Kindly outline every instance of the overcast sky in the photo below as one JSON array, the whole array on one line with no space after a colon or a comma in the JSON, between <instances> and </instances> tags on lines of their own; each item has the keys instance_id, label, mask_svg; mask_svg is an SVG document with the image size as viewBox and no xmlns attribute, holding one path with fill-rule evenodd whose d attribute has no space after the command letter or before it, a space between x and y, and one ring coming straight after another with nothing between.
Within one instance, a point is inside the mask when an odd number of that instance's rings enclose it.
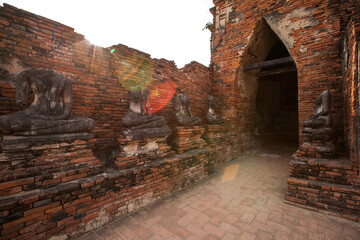
<instances>
[{"instance_id":1,"label":"overcast sky","mask_svg":"<svg viewBox=\"0 0 360 240\"><path fill-rule=\"evenodd\" d=\"M174 60L179 68L192 61L197 61L207 66L210 64L210 32L207 30L202 30L206 23L212 22L212 16L209 10L213 5L213 0L100 0L8 0L6 1L0 1L2 6L4 2L14 6L59 22L75 29L76 32L84 35L87 40L96 45L106 47L120 43L147 53L154 58L164 58L170 60Z\"/></svg>"}]
</instances>

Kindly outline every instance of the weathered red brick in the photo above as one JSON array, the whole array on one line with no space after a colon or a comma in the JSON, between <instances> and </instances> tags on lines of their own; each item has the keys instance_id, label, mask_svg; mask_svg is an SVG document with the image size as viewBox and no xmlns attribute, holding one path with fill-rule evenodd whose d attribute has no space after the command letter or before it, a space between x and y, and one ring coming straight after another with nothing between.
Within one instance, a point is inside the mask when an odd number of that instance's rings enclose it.
<instances>
[{"instance_id":1,"label":"weathered red brick","mask_svg":"<svg viewBox=\"0 0 360 240\"><path fill-rule=\"evenodd\" d=\"M55 202L53 203L52 203L48 205L40 206L42 207L33 208L30 210L25 211L24 213L24 217L34 214L38 212L43 212L44 214L45 210L50 209L56 207L60 205L60 202Z\"/></svg>"},{"instance_id":2,"label":"weathered red brick","mask_svg":"<svg viewBox=\"0 0 360 240\"><path fill-rule=\"evenodd\" d=\"M13 181L8 182L0 183L0 190L2 190L8 188L24 185L26 184L30 184L34 182L34 178L27 178L25 179L21 179Z\"/></svg>"},{"instance_id":3,"label":"weathered red brick","mask_svg":"<svg viewBox=\"0 0 360 240\"><path fill-rule=\"evenodd\" d=\"M35 202L40 199L39 198L39 197L37 193L36 194L28 195L26 195L20 198L19 200L19 204L25 204L23 205Z\"/></svg>"},{"instance_id":4,"label":"weathered red brick","mask_svg":"<svg viewBox=\"0 0 360 240\"><path fill-rule=\"evenodd\" d=\"M95 212L93 213L88 215L82 218L82 222L85 223L86 223L98 217L99 213L100 212Z\"/></svg>"},{"instance_id":5,"label":"weathered red brick","mask_svg":"<svg viewBox=\"0 0 360 240\"><path fill-rule=\"evenodd\" d=\"M16 220L8 223L3 224L3 229L7 229L22 223L26 222L30 220L44 215L44 212L40 212L33 214Z\"/></svg>"},{"instance_id":6,"label":"weathered red brick","mask_svg":"<svg viewBox=\"0 0 360 240\"><path fill-rule=\"evenodd\" d=\"M308 186L308 182L306 180L302 179L293 178L289 178L288 180L288 184L303 186L307 187Z\"/></svg>"}]
</instances>

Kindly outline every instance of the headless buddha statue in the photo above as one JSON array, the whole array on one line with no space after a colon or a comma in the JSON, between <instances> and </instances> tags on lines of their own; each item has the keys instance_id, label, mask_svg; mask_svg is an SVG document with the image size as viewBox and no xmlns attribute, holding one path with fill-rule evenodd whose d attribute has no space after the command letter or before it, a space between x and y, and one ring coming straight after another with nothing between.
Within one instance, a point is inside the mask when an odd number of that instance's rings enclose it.
<instances>
[{"instance_id":1,"label":"headless buddha statue","mask_svg":"<svg viewBox=\"0 0 360 240\"><path fill-rule=\"evenodd\" d=\"M208 97L209 103L209 107L208 111L206 115L206 120L208 124L220 124L224 123L225 120L220 116L217 114L218 104L218 103L215 97L211 96Z\"/></svg>"},{"instance_id":2,"label":"headless buddha statue","mask_svg":"<svg viewBox=\"0 0 360 240\"><path fill-rule=\"evenodd\" d=\"M148 128L161 127L167 124L164 117L151 114L148 113L150 106L148 105L147 98L149 94L149 90L145 88L143 89L129 90L130 100L130 106L127 114L123 117L122 121L125 126L132 129L139 129Z\"/></svg>"},{"instance_id":3,"label":"headless buddha statue","mask_svg":"<svg viewBox=\"0 0 360 240\"><path fill-rule=\"evenodd\" d=\"M0 118L0 132L5 134L22 135L38 135L83 132L88 132L96 125L93 119L82 117L70 116L72 105L72 92L71 81L64 76L51 70L39 70L29 69L21 72L15 77L14 84L16 91L16 104L23 108L27 104L29 92L33 92L34 96L34 100L29 107L25 109L12 114L5 115Z\"/></svg>"},{"instance_id":4,"label":"headless buddha statue","mask_svg":"<svg viewBox=\"0 0 360 240\"><path fill-rule=\"evenodd\" d=\"M190 101L188 97L182 94L178 94L176 97L175 102L175 112L176 110L175 116L176 120L179 125L185 126L189 126L198 125L202 122L200 118L193 115L190 110Z\"/></svg>"},{"instance_id":5,"label":"headless buddha statue","mask_svg":"<svg viewBox=\"0 0 360 240\"><path fill-rule=\"evenodd\" d=\"M147 138L158 137L165 137L171 134L171 130L166 124L165 118L162 116L157 116L149 113L150 111L150 107L147 100L149 94L149 90L145 88L136 88L129 91L130 99L130 106L128 111L122 120L123 123L127 129L123 132L126 136L130 136L134 140Z\"/></svg>"},{"instance_id":6,"label":"headless buddha statue","mask_svg":"<svg viewBox=\"0 0 360 240\"><path fill-rule=\"evenodd\" d=\"M312 128L326 128L330 127L331 123L330 99L330 92L329 90L325 90L317 97L316 102L316 114L309 119L305 121L304 120L303 127Z\"/></svg>"}]
</instances>

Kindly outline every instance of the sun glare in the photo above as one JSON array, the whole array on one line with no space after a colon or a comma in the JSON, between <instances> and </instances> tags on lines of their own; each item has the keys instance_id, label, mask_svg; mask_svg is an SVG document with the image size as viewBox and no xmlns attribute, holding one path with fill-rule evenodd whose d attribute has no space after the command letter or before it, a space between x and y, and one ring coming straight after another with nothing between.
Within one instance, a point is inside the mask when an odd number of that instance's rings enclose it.
<instances>
[{"instance_id":1,"label":"sun glare","mask_svg":"<svg viewBox=\"0 0 360 240\"><path fill-rule=\"evenodd\" d=\"M221 181L223 182L227 182L232 181L234 180L237 174L238 169L239 165L235 164L237 165L230 165L225 168L223 173Z\"/></svg>"},{"instance_id":2,"label":"sun glare","mask_svg":"<svg viewBox=\"0 0 360 240\"><path fill-rule=\"evenodd\" d=\"M154 113L162 109L172 98L175 92L177 86L175 82L168 80L155 85L153 84L154 76L154 65L153 61L143 54L137 54L129 56L128 54L122 54L122 49L116 46L109 48L103 48L92 44L87 40L82 40L73 45L74 51L78 59L77 59L81 64L88 65L91 72L96 73L100 73L104 70L103 66L111 65L115 70L117 81L124 89L129 90L135 87L144 88L148 88L150 92L149 96L147 100L149 103L151 108L149 113ZM103 58L106 54L111 54L110 58ZM89 57L91 58L91 62L86 62Z\"/></svg>"}]
</instances>

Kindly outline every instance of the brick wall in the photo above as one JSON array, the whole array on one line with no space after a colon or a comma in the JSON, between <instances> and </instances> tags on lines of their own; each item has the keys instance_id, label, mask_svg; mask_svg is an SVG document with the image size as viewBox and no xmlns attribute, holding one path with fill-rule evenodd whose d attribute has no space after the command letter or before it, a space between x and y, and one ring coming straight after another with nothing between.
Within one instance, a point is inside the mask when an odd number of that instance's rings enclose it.
<instances>
[{"instance_id":1,"label":"brick wall","mask_svg":"<svg viewBox=\"0 0 360 240\"><path fill-rule=\"evenodd\" d=\"M7 60L11 59L15 56L21 60L21 66L37 69L52 69L67 76L72 82L73 104L72 115L94 118L97 127L92 131L93 137L67 142L56 140L50 143L46 139L34 146L25 144L25 149L12 148L13 137L2 137L0 148L0 170L3 174L0 179L0 239L47 239L53 236L75 236L100 226L120 216L185 187L210 174L222 162L230 160L233 156L231 145L221 141L215 146L198 149L183 154L179 154L135 168L120 170L109 168L111 152L118 149L117 135L123 128L121 120L128 110L129 100L128 89L135 85L143 85L149 89L152 112L165 117L169 125L174 129L174 105L173 96L178 93L183 93L190 97L193 114L204 119L207 108L207 98L211 91L211 69L193 61L180 70L174 62L163 59L152 59L149 54L130 48L121 44L107 48L94 46L72 28L6 4L0 8L0 64L8 64ZM15 90L12 86L10 76L7 72L1 72L0 85L0 116L21 110L15 104Z\"/></svg>"},{"instance_id":2,"label":"brick wall","mask_svg":"<svg viewBox=\"0 0 360 240\"><path fill-rule=\"evenodd\" d=\"M350 19L341 43L341 50L343 78L344 110L344 132L346 148L349 153L349 157L331 160L300 157L294 156L290 164L290 167L286 200L288 203L293 204L317 211L323 210L330 211L334 214L351 220L360 221L360 211L359 207L360 193L358 190L360 176L359 175L358 134L359 118L358 59L360 26L359 16L355 15Z\"/></svg>"},{"instance_id":3,"label":"brick wall","mask_svg":"<svg viewBox=\"0 0 360 240\"><path fill-rule=\"evenodd\" d=\"M349 23L346 29L346 33L343 39L342 55L343 63L342 67L343 71L344 106L344 134L346 137L345 141L352 163L355 168L359 168L358 136L359 120L359 84L358 80L359 66L359 59L360 27L360 20L359 16L354 16Z\"/></svg>"},{"instance_id":4,"label":"brick wall","mask_svg":"<svg viewBox=\"0 0 360 240\"><path fill-rule=\"evenodd\" d=\"M0 10L0 50L8 50L20 57L29 66L36 69L52 69L65 75L72 81L73 91L73 115L90 117L96 121L96 127L93 132L97 141L94 151L97 156L104 160L109 153L117 147L116 135L122 128L121 119L127 111L129 103L127 90L132 86L139 84L150 88L152 99L152 107L156 114L164 116L169 123L174 123L172 95L182 92L190 97L194 114L203 117L207 108L207 97L211 89L211 74L209 68L195 62L190 63L182 69L178 69L173 61L162 59L152 59L149 54L130 48L121 44L107 48L98 47L93 45L73 29L56 22L5 4ZM1 94L0 99L0 115L15 112L19 110L14 101L15 91L8 78L0 79Z\"/></svg>"},{"instance_id":5,"label":"brick wall","mask_svg":"<svg viewBox=\"0 0 360 240\"><path fill-rule=\"evenodd\" d=\"M214 151L207 148L188 154L178 155L136 168L117 171L108 169L104 173L89 177L84 177L75 181L65 182L53 187L36 191L24 191L19 195L10 195L0 198L0 229L1 239L48 239L55 235L64 239L75 236L105 224L117 217L129 213L158 199L166 196L171 192L177 191L196 182L200 179L212 172L218 158L214 156Z\"/></svg>"},{"instance_id":6,"label":"brick wall","mask_svg":"<svg viewBox=\"0 0 360 240\"><path fill-rule=\"evenodd\" d=\"M286 1L266 0L245 1L235 0L214 0L215 7L211 10L214 16L214 30L212 34L212 54L211 65L213 72L213 93L217 96L221 96L224 102L224 114L230 125L228 134L237 144L239 150L250 147L255 143L253 133L256 121L256 100L260 70L243 71L244 66L264 61L272 46L278 38L284 44L295 62L297 70L299 134L303 131L301 124L311 116L315 114L316 98L323 90L329 89L331 94L331 111L333 119L332 127L337 133L338 160L317 159L295 156L291 162L286 197L287 202L318 211L322 209L335 212L340 216L359 221L359 180L358 134L359 114L358 54L359 20L356 16L358 1L302 1L290 0ZM349 59L347 69L343 65L341 46L344 42L345 35ZM306 140L306 135L299 135L299 146Z\"/></svg>"}]
</instances>

